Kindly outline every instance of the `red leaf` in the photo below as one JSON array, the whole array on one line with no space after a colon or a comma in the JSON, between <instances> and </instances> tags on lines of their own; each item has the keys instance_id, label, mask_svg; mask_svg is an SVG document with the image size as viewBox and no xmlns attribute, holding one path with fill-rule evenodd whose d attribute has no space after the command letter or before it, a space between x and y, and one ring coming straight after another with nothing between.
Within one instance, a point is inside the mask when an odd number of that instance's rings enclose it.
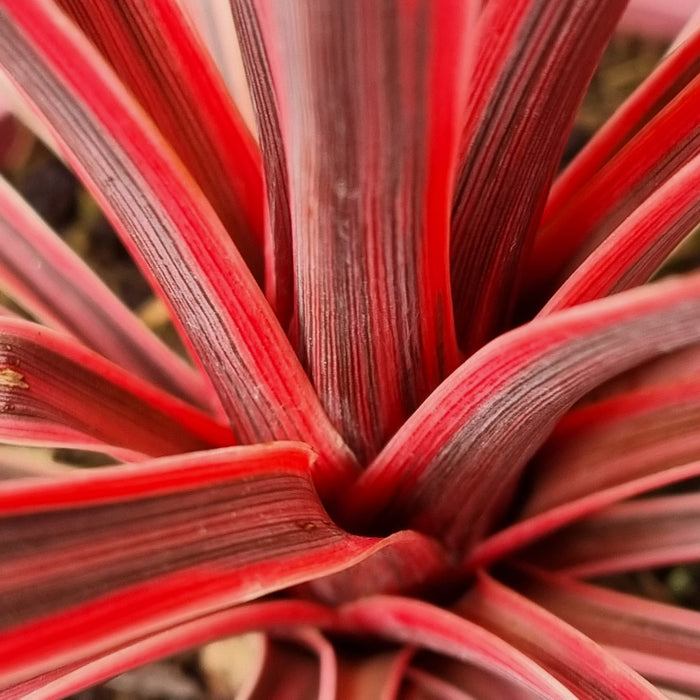
<instances>
[{"instance_id":1,"label":"red leaf","mask_svg":"<svg viewBox=\"0 0 700 700\"><path fill-rule=\"evenodd\" d=\"M421 601L385 596L375 596L349 604L340 610L341 622L352 629L366 633L370 632L390 640L427 649L481 666L493 673L507 677L525 689L541 693L544 697L575 698L568 690L535 663L501 639L488 631L454 614Z\"/></svg>"},{"instance_id":2,"label":"red leaf","mask_svg":"<svg viewBox=\"0 0 700 700\"><path fill-rule=\"evenodd\" d=\"M614 505L599 513L566 528L537 544L528 552L527 557L545 568L581 577L597 576L634 570L664 567L700 561L700 494L693 494L643 499Z\"/></svg>"},{"instance_id":3,"label":"red leaf","mask_svg":"<svg viewBox=\"0 0 700 700\"><path fill-rule=\"evenodd\" d=\"M231 0L231 7L256 114L264 165L264 175L268 209L265 231L266 240L265 253L265 286L267 297L284 328L288 329L293 316L294 294L292 239L287 178L287 167L277 111L277 104L269 64L252 0Z\"/></svg>"},{"instance_id":4,"label":"red leaf","mask_svg":"<svg viewBox=\"0 0 700 700\"><path fill-rule=\"evenodd\" d=\"M580 0L563 3L544 0L490 0L481 15L477 67L461 148L461 162L453 208L451 250L452 293L460 345L471 353L506 327L522 271L545 200L547 189L555 172L579 104L603 50L626 3L619 0Z\"/></svg>"},{"instance_id":5,"label":"red leaf","mask_svg":"<svg viewBox=\"0 0 700 700\"><path fill-rule=\"evenodd\" d=\"M56 0L57 4L73 19L108 61L124 83L137 98L202 189L255 276L262 281L263 253L263 194L260 156L256 145L231 99L210 58L193 33L177 3L172 0L125 0L96 4L88 0Z\"/></svg>"},{"instance_id":6,"label":"red leaf","mask_svg":"<svg viewBox=\"0 0 700 700\"><path fill-rule=\"evenodd\" d=\"M529 468L532 487L517 522L500 530L477 546L469 558L469 567L483 566L564 526L614 503L700 474L700 457L700 437L696 428L700 417L700 383L689 381L631 393L573 411L562 420Z\"/></svg>"},{"instance_id":7,"label":"red leaf","mask_svg":"<svg viewBox=\"0 0 700 700\"><path fill-rule=\"evenodd\" d=\"M542 219L543 225L564 209L568 203L606 164L632 138L660 111L697 75L700 68L700 26L687 39L670 51L653 71L595 135L591 139L553 184Z\"/></svg>"},{"instance_id":8,"label":"red leaf","mask_svg":"<svg viewBox=\"0 0 700 700\"><path fill-rule=\"evenodd\" d=\"M639 206L664 182L700 151L700 76L697 76L660 112L641 129L608 163L569 198L564 206L541 227L537 234L525 282L525 302L534 303L551 293L553 284L560 283Z\"/></svg>"},{"instance_id":9,"label":"red leaf","mask_svg":"<svg viewBox=\"0 0 700 700\"><path fill-rule=\"evenodd\" d=\"M691 160L657 189L614 230L577 268L543 308L540 315L615 293L646 282L667 257L700 220L700 154Z\"/></svg>"},{"instance_id":10,"label":"red leaf","mask_svg":"<svg viewBox=\"0 0 700 700\"><path fill-rule=\"evenodd\" d=\"M250 92L246 77L239 42L230 38L235 36L235 28L232 15L232 9L229 3L202 3L197 0L179 0L179 3L197 29L223 78L235 104L253 136L257 138L256 124Z\"/></svg>"},{"instance_id":11,"label":"red leaf","mask_svg":"<svg viewBox=\"0 0 700 700\"><path fill-rule=\"evenodd\" d=\"M695 380L666 384L619 396L582 408L567 415L558 426L532 466L534 483L533 492L524 507L524 515L540 513L550 508L642 476L650 475L667 468L685 464L700 459L700 436L696 429L700 420L700 381Z\"/></svg>"},{"instance_id":12,"label":"red leaf","mask_svg":"<svg viewBox=\"0 0 700 700\"><path fill-rule=\"evenodd\" d=\"M554 314L499 337L468 360L439 387L413 415L351 489L344 505L345 517L386 527L403 523L437 537L460 550L466 548L487 531L508 504L525 464L574 402L609 377L643 361L700 339L697 317L700 310L700 277L695 276L641 288Z\"/></svg>"},{"instance_id":13,"label":"red leaf","mask_svg":"<svg viewBox=\"0 0 700 700\"><path fill-rule=\"evenodd\" d=\"M44 0L2 1L0 18L0 61L50 123L70 162L105 210L137 258L141 258L169 302L214 385L240 442L261 442L283 438L301 439L314 447L321 455L315 467L318 488L328 497L350 479L355 469L353 458L329 422L294 353L263 296L214 213L129 96L87 41Z\"/></svg>"},{"instance_id":14,"label":"red leaf","mask_svg":"<svg viewBox=\"0 0 700 700\"><path fill-rule=\"evenodd\" d=\"M383 547L381 541L350 536L334 526L320 505L308 475L312 453L302 445L272 444L181 456L125 467L106 468L51 480L12 481L0 484L0 539L0 626L6 629L0 639L0 687L28 681L41 675L92 661L144 639L229 606L347 567Z\"/></svg>"},{"instance_id":15,"label":"red leaf","mask_svg":"<svg viewBox=\"0 0 700 700\"><path fill-rule=\"evenodd\" d=\"M23 444L66 445L103 451L123 459L142 459L144 455L158 456L235 444L234 436L230 429L215 422L212 418L125 371L66 336L23 320L0 318L0 436L6 441Z\"/></svg>"},{"instance_id":16,"label":"red leaf","mask_svg":"<svg viewBox=\"0 0 700 700\"><path fill-rule=\"evenodd\" d=\"M448 223L461 108L469 75L464 47L471 30L472 0L421 1L409 4L395 0L324 4L282 2L259 4L257 10L277 99L288 170L295 272L299 353L330 417L363 463L370 459L431 390L456 366L458 358L451 313L448 268Z\"/></svg>"},{"instance_id":17,"label":"red leaf","mask_svg":"<svg viewBox=\"0 0 700 700\"><path fill-rule=\"evenodd\" d=\"M475 587L456 605L456 612L489 630L522 651L559 680L580 699L640 700L644 698L663 698L661 694L612 654L601 648L577 630L550 613L497 582L485 574L479 574Z\"/></svg>"},{"instance_id":18,"label":"red leaf","mask_svg":"<svg viewBox=\"0 0 700 700\"><path fill-rule=\"evenodd\" d=\"M700 613L658 603L573 581L565 577L529 571L527 575L523 572L518 578L518 588L524 595L578 629L598 643L610 649L616 656L646 677L654 681L696 694L700 691Z\"/></svg>"},{"instance_id":19,"label":"red leaf","mask_svg":"<svg viewBox=\"0 0 700 700\"><path fill-rule=\"evenodd\" d=\"M40 697L45 700L64 698L68 695L147 662L168 656L188 648L192 648L225 636L266 629L282 630L299 626L328 624L334 617L332 611L314 603L289 600L249 604L233 608L223 604L220 610L182 623L171 625L162 625L161 629L141 638L112 647L104 654L76 663L65 665L56 670L15 685L4 693L9 698L21 698L31 691L34 697Z\"/></svg>"},{"instance_id":20,"label":"red leaf","mask_svg":"<svg viewBox=\"0 0 700 700\"><path fill-rule=\"evenodd\" d=\"M86 345L119 365L152 382L199 405L211 405L210 388L205 385L201 377L149 332L85 264L37 215L4 180L0 180L0 231L3 241L0 251L0 279L4 287L20 304L43 322L70 333Z\"/></svg>"},{"instance_id":21,"label":"red leaf","mask_svg":"<svg viewBox=\"0 0 700 700\"><path fill-rule=\"evenodd\" d=\"M401 593L417 594L430 589L431 584L445 584L450 574L452 561L436 541L414 531L399 531L383 539L383 546L372 557L327 577L320 577L301 588L312 592L314 598L335 605L374 593L396 594Z\"/></svg>"}]
</instances>

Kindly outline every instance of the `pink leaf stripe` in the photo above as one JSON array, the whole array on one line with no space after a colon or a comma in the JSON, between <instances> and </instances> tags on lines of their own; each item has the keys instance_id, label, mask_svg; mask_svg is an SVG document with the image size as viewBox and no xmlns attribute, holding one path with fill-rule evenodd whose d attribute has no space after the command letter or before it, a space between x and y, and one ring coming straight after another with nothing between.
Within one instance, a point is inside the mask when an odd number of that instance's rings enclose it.
<instances>
[{"instance_id":1,"label":"pink leaf stripe","mask_svg":"<svg viewBox=\"0 0 700 700\"><path fill-rule=\"evenodd\" d=\"M252 0L231 0L231 7L256 116L264 165L264 178L268 209L265 231L265 285L266 295L284 328L288 329L293 316L294 304L293 258L286 161L280 128L275 95L266 52Z\"/></svg>"},{"instance_id":2,"label":"pink leaf stripe","mask_svg":"<svg viewBox=\"0 0 700 700\"><path fill-rule=\"evenodd\" d=\"M646 282L678 244L700 221L700 155L697 155L653 193L618 226L581 264L571 275L543 308L541 315L621 291Z\"/></svg>"},{"instance_id":3,"label":"pink leaf stripe","mask_svg":"<svg viewBox=\"0 0 700 700\"><path fill-rule=\"evenodd\" d=\"M664 182L700 151L700 75L698 75L597 173L567 201L566 206L541 227L537 234L525 284L527 293L547 294L553 284L562 281L638 207Z\"/></svg>"},{"instance_id":4,"label":"pink leaf stripe","mask_svg":"<svg viewBox=\"0 0 700 700\"><path fill-rule=\"evenodd\" d=\"M36 698L44 700L56 700L144 663L213 641L224 636L234 635L256 630L272 629L277 631L309 625L322 627L334 619L333 611L313 603L290 600L256 603L233 607L221 601L220 610L186 621L169 625L165 620L147 636L132 641L115 644L99 656L86 656L83 662L66 664L59 668L12 685L4 694L8 699L23 698L31 691Z\"/></svg>"},{"instance_id":5,"label":"pink leaf stripe","mask_svg":"<svg viewBox=\"0 0 700 700\"><path fill-rule=\"evenodd\" d=\"M525 690L539 693L542 697L571 698L576 697L536 663L495 635L481 627L457 615L420 601L388 596L375 596L349 604L340 610L341 623L366 633L370 632L392 641L413 645L484 667L494 674L505 676Z\"/></svg>"},{"instance_id":6,"label":"pink leaf stripe","mask_svg":"<svg viewBox=\"0 0 700 700\"><path fill-rule=\"evenodd\" d=\"M669 52L654 70L596 134L555 181L550 191L541 224L546 223L564 209L569 200L592 179L619 150L631 139L689 83L700 72L700 26L678 46Z\"/></svg>"},{"instance_id":7,"label":"pink leaf stripe","mask_svg":"<svg viewBox=\"0 0 700 700\"><path fill-rule=\"evenodd\" d=\"M489 630L522 651L559 680L580 699L601 700L606 697L612 700L652 698L663 698L654 688L611 654L599 647L579 631L563 622L558 618L482 573L478 577L476 584L456 607L456 612Z\"/></svg>"},{"instance_id":8,"label":"pink leaf stripe","mask_svg":"<svg viewBox=\"0 0 700 700\"><path fill-rule=\"evenodd\" d=\"M625 3L619 0L554 3L543 0L490 0L481 15L477 65L461 148L461 163L456 189L452 223L451 264L454 307L460 344L468 353L475 350L506 327L516 287L544 204L547 189L563 150L567 134L585 90Z\"/></svg>"},{"instance_id":9,"label":"pink leaf stripe","mask_svg":"<svg viewBox=\"0 0 700 700\"><path fill-rule=\"evenodd\" d=\"M5 441L29 444L65 445L100 450L124 459L140 459L145 455L160 456L234 444L234 437L230 429L215 422L212 418L138 378L87 349L69 337L23 320L0 318L0 435Z\"/></svg>"},{"instance_id":10,"label":"pink leaf stripe","mask_svg":"<svg viewBox=\"0 0 700 700\"><path fill-rule=\"evenodd\" d=\"M316 629L302 628L291 632L275 635L275 639L287 639L304 647L318 659L318 668L317 691L318 700L336 700L338 685L338 662L333 645ZM286 688L286 678L278 678ZM268 669L270 675L274 674L274 666ZM259 690L255 689L259 695Z\"/></svg>"},{"instance_id":11,"label":"pink leaf stripe","mask_svg":"<svg viewBox=\"0 0 700 700\"><path fill-rule=\"evenodd\" d=\"M319 503L308 475L313 453L304 446L286 443L228 449L169 458L128 467L108 468L53 480L0 483L0 512L2 516L0 556L0 626L6 629L0 639L0 687L28 681L50 670L75 666L149 637L222 608L341 569L383 548L381 540L349 536L333 525Z\"/></svg>"},{"instance_id":12,"label":"pink leaf stripe","mask_svg":"<svg viewBox=\"0 0 700 700\"><path fill-rule=\"evenodd\" d=\"M700 384L695 380L631 393L580 409L569 414L561 421L530 467L532 492L519 515L520 521L501 530L478 545L469 557L468 567L482 566L555 530L622 500L700 475L700 438L697 427L700 416Z\"/></svg>"},{"instance_id":13,"label":"pink leaf stripe","mask_svg":"<svg viewBox=\"0 0 700 700\"><path fill-rule=\"evenodd\" d=\"M700 497L695 494L642 499L618 504L568 527L537 544L527 554L528 558L546 568L577 576L596 576L638 569L646 569L700 561Z\"/></svg>"},{"instance_id":14,"label":"pink leaf stripe","mask_svg":"<svg viewBox=\"0 0 700 700\"><path fill-rule=\"evenodd\" d=\"M57 2L81 28L110 63L124 83L136 96L202 189L254 274L261 282L263 269L263 195L260 156L255 144L206 51L196 38L177 3L170 0L121 0L117 3L95 4L86 0L57 0Z\"/></svg>"},{"instance_id":15,"label":"pink leaf stripe","mask_svg":"<svg viewBox=\"0 0 700 700\"><path fill-rule=\"evenodd\" d=\"M345 503L345 516L387 528L390 523L409 523L421 532L435 534L459 550L484 534L501 511L528 460L548 436L556 421L584 394L609 377L653 357L699 340L700 332L697 320L700 309L700 275L638 289L571 309L531 323L492 342L467 361L438 388L412 416L352 488Z\"/></svg>"},{"instance_id":16,"label":"pink leaf stripe","mask_svg":"<svg viewBox=\"0 0 700 700\"><path fill-rule=\"evenodd\" d=\"M384 538L385 547L370 559L364 560L353 566L326 577L318 578L303 587L309 589L315 598L334 605L350 601L374 592L391 594L402 593L418 594L429 589L431 584L444 584L449 575L452 562L443 549L432 539L413 531L400 531Z\"/></svg>"},{"instance_id":17,"label":"pink leaf stripe","mask_svg":"<svg viewBox=\"0 0 700 700\"><path fill-rule=\"evenodd\" d=\"M518 575L518 589L531 599L600 644L608 648L619 658L650 680L695 694L700 693L700 613L661 604L577 582L564 577L538 572Z\"/></svg>"},{"instance_id":18,"label":"pink leaf stripe","mask_svg":"<svg viewBox=\"0 0 700 700\"><path fill-rule=\"evenodd\" d=\"M332 9L313 3L291 3L283 1L258 6L259 17L277 97L288 168L294 254L299 351L328 414L363 463L369 461L411 412L458 362L451 311L448 266L449 215L462 106L469 75L463 45L470 35L474 2L469 0L403 2L366 0L338 4Z\"/></svg>"},{"instance_id":19,"label":"pink leaf stripe","mask_svg":"<svg viewBox=\"0 0 700 700\"><path fill-rule=\"evenodd\" d=\"M531 467L534 483L533 492L522 509L525 516L540 513L550 508L642 476L650 475L665 469L700 459L700 435L697 430L700 419L700 379L690 379L685 381L657 386L619 396L573 411L561 421Z\"/></svg>"},{"instance_id":20,"label":"pink leaf stripe","mask_svg":"<svg viewBox=\"0 0 700 700\"><path fill-rule=\"evenodd\" d=\"M282 438L302 439L320 452L315 468L318 488L327 495L337 490L355 471L352 456L329 423L308 380L260 290L208 204L190 182L126 92L90 45L43 0L17 3L4 0L0 5L0 57L5 67L49 121L70 160L137 257L141 258L174 310L215 387L241 442L261 442Z\"/></svg>"},{"instance_id":21,"label":"pink leaf stripe","mask_svg":"<svg viewBox=\"0 0 700 700\"><path fill-rule=\"evenodd\" d=\"M77 255L70 250L61 240L14 191L4 180L0 180L0 234L4 243L0 247L0 283L22 306L43 322L70 333L89 347L130 371L180 396L200 405L211 404L211 397L201 377L168 349L142 325Z\"/></svg>"}]
</instances>

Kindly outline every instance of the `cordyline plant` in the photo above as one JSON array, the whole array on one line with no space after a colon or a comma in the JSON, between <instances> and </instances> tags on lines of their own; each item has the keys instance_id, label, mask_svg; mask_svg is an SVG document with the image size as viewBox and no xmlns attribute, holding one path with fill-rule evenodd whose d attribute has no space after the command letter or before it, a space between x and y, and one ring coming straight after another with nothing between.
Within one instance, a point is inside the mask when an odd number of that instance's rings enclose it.
<instances>
[{"instance_id":1,"label":"cordyline plant","mask_svg":"<svg viewBox=\"0 0 700 700\"><path fill-rule=\"evenodd\" d=\"M195 363L189 366L147 332L6 184L0 190L2 284L38 321L3 312L0 318L0 438L7 444L64 446L108 453L120 464L88 471L0 453L5 479L0 486L0 693L3 698L62 696L137 665L224 636L259 632L243 696L261 698L653 698L679 691L700 694L700 614L604 588L585 579L700 559L700 494L659 488L700 475L700 276L694 274L642 286L700 218L700 30L691 31L561 176L554 176L577 106L626 3L622 0L232 0L232 9L257 120L259 146L246 128L206 51L174 0L0 0L0 63L42 121L60 152L97 200L173 316Z\"/></svg>"}]
</instances>

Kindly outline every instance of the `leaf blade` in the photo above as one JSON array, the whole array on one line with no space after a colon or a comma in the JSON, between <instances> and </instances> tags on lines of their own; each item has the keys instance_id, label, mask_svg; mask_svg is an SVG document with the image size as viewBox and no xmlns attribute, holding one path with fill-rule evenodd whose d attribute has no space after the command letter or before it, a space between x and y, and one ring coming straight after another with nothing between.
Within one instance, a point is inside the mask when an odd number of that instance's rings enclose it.
<instances>
[{"instance_id":1,"label":"leaf blade","mask_svg":"<svg viewBox=\"0 0 700 700\"><path fill-rule=\"evenodd\" d=\"M314 446L321 456L314 468L320 490L329 497L351 478L357 468L352 455L330 424L279 325L243 261L200 192L183 175L181 165L174 159L95 50L46 1L34 0L19 4L3 0L0 21L0 57L4 66L47 119L63 145L65 153L111 219L133 253L146 265L149 275L171 306L212 382L241 442L261 442L283 438L297 438Z\"/></svg>"},{"instance_id":2,"label":"leaf blade","mask_svg":"<svg viewBox=\"0 0 700 700\"><path fill-rule=\"evenodd\" d=\"M49 479L0 483L0 511L3 519L2 576L0 686L27 681L37 675L99 657L110 650L227 607L347 566L383 547L382 541L348 535L333 525L320 504L308 474L313 454L306 446L288 443L234 448L155 460L130 467L122 466Z\"/></svg>"},{"instance_id":3,"label":"leaf blade","mask_svg":"<svg viewBox=\"0 0 700 700\"><path fill-rule=\"evenodd\" d=\"M456 612L484 627L522 651L548 671L581 699L614 698L663 698L661 694L613 655L597 645L577 630L484 573L480 573L474 588L457 603Z\"/></svg>"},{"instance_id":4,"label":"leaf blade","mask_svg":"<svg viewBox=\"0 0 700 700\"><path fill-rule=\"evenodd\" d=\"M700 561L700 540L697 535L700 519L700 498L693 494L648 498L615 504L556 533L537 544L525 556L543 568L578 577L586 577L692 563ZM541 555L544 548L554 546L556 554L547 558L545 565ZM565 543L563 551L556 549L560 543Z\"/></svg>"},{"instance_id":5,"label":"leaf blade","mask_svg":"<svg viewBox=\"0 0 700 700\"><path fill-rule=\"evenodd\" d=\"M459 107L468 77L467 55L462 43L469 34L474 2L404 3L389 0L379 3L367 0L360 3L313 5L279 2L257 7L278 103L280 125L285 147L291 212L299 354L330 417L363 463L367 462L435 385L456 365L458 358L451 313L448 268L448 224L452 174L456 163Z\"/></svg>"},{"instance_id":6,"label":"leaf blade","mask_svg":"<svg viewBox=\"0 0 700 700\"><path fill-rule=\"evenodd\" d=\"M638 289L561 312L501 336L468 360L429 397L352 487L344 503L344 517L381 526L391 522L410 522L417 530L438 536L460 551L483 535L506 504L524 465L573 403L601 382L626 368L697 340L694 317L700 285L698 276ZM671 322L676 313L680 325Z\"/></svg>"},{"instance_id":7,"label":"leaf blade","mask_svg":"<svg viewBox=\"0 0 700 700\"><path fill-rule=\"evenodd\" d=\"M523 569L518 576L518 587L527 597L575 627L600 644L610 649L613 653L640 673L651 680L693 693L700 692L700 678L698 656L700 652L700 615L696 612L612 591L533 569Z\"/></svg>"},{"instance_id":8,"label":"leaf blade","mask_svg":"<svg viewBox=\"0 0 700 700\"><path fill-rule=\"evenodd\" d=\"M535 0L490 0L482 10L475 82L461 143L460 166L453 203L450 258L454 308L461 348L470 354L504 329L509 324L516 289L535 234L537 223L577 108L603 50L624 7L625 2L571 2L566 5Z\"/></svg>"},{"instance_id":9,"label":"leaf blade","mask_svg":"<svg viewBox=\"0 0 700 700\"><path fill-rule=\"evenodd\" d=\"M12 189L6 181L0 179L0 233L3 243L0 247L0 279L4 288L28 310L43 322L67 332L117 364L199 405L209 404L208 390L198 375L146 330L90 269L49 228Z\"/></svg>"},{"instance_id":10,"label":"leaf blade","mask_svg":"<svg viewBox=\"0 0 700 700\"><path fill-rule=\"evenodd\" d=\"M346 605L340 611L340 622L351 628L372 632L391 640L424 648L481 666L494 673L506 676L526 689L547 697L574 698L568 690L535 663L495 635L459 616L423 602L409 599L386 596L375 596Z\"/></svg>"},{"instance_id":11,"label":"leaf blade","mask_svg":"<svg viewBox=\"0 0 700 700\"><path fill-rule=\"evenodd\" d=\"M98 5L84 0L56 0L58 4L90 39L137 98L202 189L255 276L262 281L263 237L263 196L261 167L258 149L205 51L190 28L176 2L169 0L155 0L146 3L133 0Z\"/></svg>"}]
</instances>

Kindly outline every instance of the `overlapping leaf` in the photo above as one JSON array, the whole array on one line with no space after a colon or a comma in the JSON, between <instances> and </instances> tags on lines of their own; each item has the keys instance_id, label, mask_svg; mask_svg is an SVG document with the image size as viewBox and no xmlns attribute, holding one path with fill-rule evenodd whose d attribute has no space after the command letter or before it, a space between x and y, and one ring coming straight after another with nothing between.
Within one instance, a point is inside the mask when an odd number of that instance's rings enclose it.
<instances>
[{"instance_id":1,"label":"overlapping leaf","mask_svg":"<svg viewBox=\"0 0 700 700\"><path fill-rule=\"evenodd\" d=\"M451 269L454 308L460 344L470 353L507 327L517 288L545 200L547 188L555 172L580 100L625 4L617 0L579 0L563 3L540 0L489 0L481 16L475 79L461 145L461 160L452 216Z\"/></svg>"},{"instance_id":2,"label":"overlapping leaf","mask_svg":"<svg viewBox=\"0 0 700 700\"><path fill-rule=\"evenodd\" d=\"M694 694L700 693L700 613L654 602L577 582L564 577L537 572L521 573L517 576L518 588L529 598L581 631L595 641L611 650L616 656L649 679Z\"/></svg>"},{"instance_id":3,"label":"overlapping leaf","mask_svg":"<svg viewBox=\"0 0 700 700\"><path fill-rule=\"evenodd\" d=\"M72 338L24 320L0 317L0 436L6 441L22 444L61 445L101 450L123 459L142 459L144 455L160 456L234 444L235 437L229 428L214 421L211 417L149 384L87 349Z\"/></svg>"},{"instance_id":4,"label":"overlapping leaf","mask_svg":"<svg viewBox=\"0 0 700 700\"><path fill-rule=\"evenodd\" d=\"M700 69L700 26L683 41L671 50L636 90L591 139L555 181L550 191L542 219L543 225L564 209L569 201L631 139L695 77Z\"/></svg>"},{"instance_id":5,"label":"overlapping leaf","mask_svg":"<svg viewBox=\"0 0 700 700\"><path fill-rule=\"evenodd\" d=\"M346 567L384 547L383 542L348 535L334 526L320 505L309 477L311 451L303 446L285 443L214 451L144 463L128 468L123 466L48 480L15 481L0 483L0 538L0 625L5 630L0 640L0 688L31 680L45 673L62 674L98 658L143 640L156 644L160 632L220 609Z\"/></svg>"},{"instance_id":6,"label":"overlapping leaf","mask_svg":"<svg viewBox=\"0 0 700 700\"><path fill-rule=\"evenodd\" d=\"M420 601L388 596L376 596L357 601L342 608L340 620L343 626L356 627L364 633L372 633L391 640L435 651L445 655L481 666L514 682L525 691L535 692L543 697L574 698L573 694L533 661L489 631L454 614Z\"/></svg>"},{"instance_id":7,"label":"overlapping leaf","mask_svg":"<svg viewBox=\"0 0 700 700\"><path fill-rule=\"evenodd\" d=\"M556 677L580 699L601 700L606 697L611 700L653 698L664 697L612 654L599 647L574 628L484 574L480 574L475 585L456 607L456 611L491 631L521 650Z\"/></svg>"},{"instance_id":8,"label":"overlapping leaf","mask_svg":"<svg viewBox=\"0 0 700 700\"><path fill-rule=\"evenodd\" d=\"M527 301L546 297L556 283L560 283L639 206L664 182L700 152L700 74L696 76L679 94L652 119L602 168L568 199L562 208L541 226L537 234L524 287Z\"/></svg>"},{"instance_id":9,"label":"overlapping leaf","mask_svg":"<svg viewBox=\"0 0 700 700\"><path fill-rule=\"evenodd\" d=\"M471 33L472 0L405 3L394 0L368 0L331 6L281 1L257 7L270 72L275 88L286 157L291 211L298 352L330 417L362 461L367 462L430 391L455 367L458 358L451 312L448 267L448 221L463 99L469 77L468 53L463 46Z\"/></svg>"},{"instance_id":10,"label":"overlapping leaf","mask_svg":"<svg viewBox=\"0 0 700 700\"><path fill-rule=\"evenodd\" d=\"M72 334L84 344L125 368L166 389L199 405L209 404L208 390L201 377L155 338L113 294L76 254L72 252L4 180L0 180L0 234L2 238L0 249L0 283L26 309L43 322Z\"/></svg>"},{"instance_id":11,"label":"overlapping leaf","mask_svg":"<svg viewBox=\"0 0 700 700\"><path fill-rule=\"evenodd\" d=\"M184 174L181 164L174 158L93 47L45 0L17 3L7 0L0 5L0 61L51 125L68 158L113 221L115 226L167 299L215 387L241 442L258 442L286 438L302 439L321 454L315 468L319 488L328 495L349 479L354 469L352 457L325 415L312 388L258 286L207 202Z\"/></svg>"},{"instance_id":12,"label":"overlapping leaf","mask_svg":"<svg viewBox=\"0 0 700 700\"><path fill-rule=\"evenodd\" d=\"M56 0L106 58L124 83L137 98L202 189L255 276L262 282L263 264L263 194L260 156L256 145L233 103L210 58L196 38L175 0L126 0L96 4L85 0Z\"/></svg>"},{"instance_id":13,"label":"overlapping leaf","mask_svg":"<svg viewBox=\"0 0 700 700\"><path fill-rule=\"evenodd\" d=\"M532 548L527 555L529 559L545 568L578 576L596 576L638 569L647 569L691 563L700 561L700 497L694 493L690 494L642 499L614 505L595 515L584 519L543 540ZM605 533L615 533L613 538Z\"/></svg>"},{"instance_id":14,"label":"overlapping leaf","mask_svg":"<svg viewBox=\"0 0 700 700\"><path fill-rule=\"evenodd\" d=\"M485 533L509 501L525 464L566 411L589 390L615 374L652 357L698 341L700 334L697 318L700 311L700 277L696 276L642 288L558 313L501 336L464 363L422 404L352 488L346 504L347 518L388 528L391 523L409 523L421 532L432 533L460 549Z\"/></svg>"},{"instance_id":15,"label":"overlapping leaf","mask_svg":"<svg viewBox=\"0 0 700 700\"><path fill-rule=\"evenodd\" d=\"M635 391L584 407L567 415L560 423L530 466L531 488L516 521L480 543L470 557L470 566L483 565L583 517L622 500L700 475L700 436L696 428L700 419L699 386L696 381L684 381Z\"/></svg>"},{"instance_id":16,"label":"overlapping leaf","mask_svg":"<svg viewBox=\"0 0 700 700\"><path fill-rule=\"evenodd\" d=\"M700 155L697 155L655 191L616 228L579 266L567 279L543 308L540 315L615 293L646 282L673 250L700 221Z\"/></svg>"}]
</instances>

